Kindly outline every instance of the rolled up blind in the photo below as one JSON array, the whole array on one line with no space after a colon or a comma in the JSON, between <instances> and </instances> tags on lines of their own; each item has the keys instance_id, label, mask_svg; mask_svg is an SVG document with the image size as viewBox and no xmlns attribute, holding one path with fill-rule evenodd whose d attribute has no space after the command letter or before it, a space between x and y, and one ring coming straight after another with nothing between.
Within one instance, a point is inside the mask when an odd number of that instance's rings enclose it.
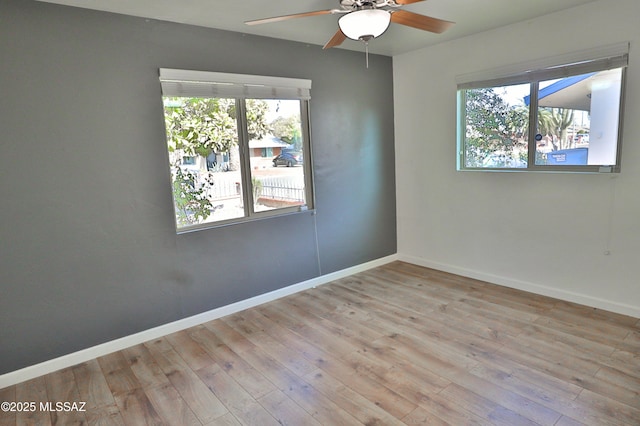
<instances>
[{"instance_id":1,"label":"rolled up blind","mask_svg":"<svg viewBox=\"0 0 640 426\"><path fill-rule=\"evenodd\" d=\"M456 83L459 90L501 86L526 83L553 79L624 67L628 66L629 43L625 42L612 45L574 52L568 54L539 59L534 61L498 68L465 74L456 76Z\"/></svg>"},{"instance_id":2,"label":"rolled up blind","mask_svg":"<svg viewBox=\"0 0 640 426\"><path fill-rule=\"evenodd\" d=\"M190 97L206 97L264 99L299 99L306 100L310 99L311 80L279 77L199 71L160 68L160 79L163 96Z\"/></svg>"}]
</instances>

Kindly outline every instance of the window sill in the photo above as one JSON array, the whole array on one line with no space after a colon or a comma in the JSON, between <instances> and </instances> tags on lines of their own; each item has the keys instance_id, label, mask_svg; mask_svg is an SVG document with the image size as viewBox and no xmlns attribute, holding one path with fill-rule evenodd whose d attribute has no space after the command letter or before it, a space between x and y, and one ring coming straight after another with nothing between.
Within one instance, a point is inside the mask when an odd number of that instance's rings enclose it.
<instances>
[{"instance_id":1,"label":"window sill","mask_svg":"<svg viewBox=\"0 0 640 426\"><path fill-rule=\"evenodd\" d=\"M316 209L309 209L305 206L298 207L300 208L283 210L262 212L250 217L246 217L215 222L211 222L182 227L182 228L176 230L176 234L180 235L201 231L239 225L247 223L273 219L289 216L304 214L309 214L312 216L316 214Z\"/></svg>"}]
</instances>

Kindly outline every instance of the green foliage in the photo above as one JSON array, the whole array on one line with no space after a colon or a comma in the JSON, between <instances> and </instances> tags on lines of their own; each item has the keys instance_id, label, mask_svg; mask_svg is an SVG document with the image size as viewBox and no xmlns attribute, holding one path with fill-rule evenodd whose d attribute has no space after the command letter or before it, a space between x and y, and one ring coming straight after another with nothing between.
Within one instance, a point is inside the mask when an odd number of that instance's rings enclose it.
<instances>
[{"instance_id":1,"label":"green foliage","mask_svg":"<svg viewBox=\"0 0 640 426\"><path fill-rule=\"evenodd\" d=\"M184 172L177 166L173 184L173 190L174 202L176 210L176 218L179 226L183 226L200 223L208 218L212 212L212 205L210 201L206 196L203 188L196 189L196 176L188 172Z\"/></svg>"},{"instance_id":2,"label":"green foliage","mask_svg":"<svg viewBox=\"0 0 640 426\"><path fill-rule=\"evenodd\" d=\"M269 108L266 101L258 99L247 99L246 102L247 128L249 140L258 139L262 139L270 131L266 121L266 115Z\"/></svg>"},{"instance_id":3,"label":"green foliage","mask_svg":"<svg viewBox=\"0 0 640 426\"><path fill-rule=\"evenodd\" d=\"M273 135L290 144L294 144L294 150L300 151L302 148L301 127L300 118L297 114L293 116L276 118L271 124Z\"/></svg>"},{"instance_id":4,"label":"green foliage","mask_svg":"<svg viewBox=\"0 0 640 426\"><path fill-rule=\"evenodd\" d=\"M259 198L262 194L263 188L263 182L255 177L252 177L252 182L253 198L254 204L257 204Z\"/></svg>"},{"instance_id":5,"label":"green foliage","mask_svg":"<svg viewBox=\"0 0 640 426\"><path fill-rule=\"evenodd\" d=\"M524 107L515 108L510 106L491 88L480 88L466 91L466 158L467 166L481 166L485 158L490 154L496 152L511 153L515 147L524 143L527 129L528 117L528 108Z\"/></svg>"},{"instance_id":6,"label":"green foliage","mask_svg":"<svg viewBox=\"0 0 640 426\"><path fill-rule=\"evenodd\" d=\"M235 99L207 98L165 98L165 120L170 150L180 150L189 155L207 156L212 152L227 152L233 145L237 144L237 127L235 117Z\"/></svg>"},{"instance_id":7,"label":"green foliage","mask_svg":"<svg viewBox=\"0 0 640 426\"><path fill-rule=\"evenodd\" d=\"M184 154L206 156L213 152L229 152L238 142L235 99L211 98L186 98L166 97L165 102L165 122L171 151L181 150ZM268 104L265 100L246 99L248 135L250 139L260 139L270 131L266 121L266 116L268 109Z\"/></svg>"}]
</instances>

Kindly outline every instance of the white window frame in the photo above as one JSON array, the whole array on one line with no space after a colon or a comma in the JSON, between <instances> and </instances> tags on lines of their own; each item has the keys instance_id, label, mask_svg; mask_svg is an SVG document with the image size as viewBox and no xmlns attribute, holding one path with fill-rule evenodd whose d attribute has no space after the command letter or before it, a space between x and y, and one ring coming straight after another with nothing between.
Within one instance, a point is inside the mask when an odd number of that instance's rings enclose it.
<instances>
[{"instance_id":1,"label":"white window frame","mask_svg":"<svg viewBox=\"0 0 640 426\"><path fill-rule=\"evenodd\" d=\"M621 161L626 72L628 64L629 43L625 42L567 54L501 68L457 76L457 170L462 171L502 171L525 172L565 172L588 173L619 173L621 169ZM535 160L536 156L536 145L535 141L538 118L538 97L539 83L543 81L608 70L622 69L622 74L618 123L616 158L616 164L588 165L537 165ZM516 84L530 84L530 90L528 148L527 166L518 168L474 167L466 167L465 151L466 125L466 90L507 86Z\"/></svg>"},{"instance_id":2,"label":"white window frame","mask_svg":"<svg viewBox=\"0 0 640 426\"><path fill-rule=\"evenodd\" d=\"M279 216L313 210L315 205L311 154L309 102L311 97L311 80L281 77L240 74L160 68L159 75L163 97L212 98L222 98L235 99L237 115L238 141L241 165L242 195L245 214L241 217L231 219L184 226L180 226L176 220L176 233L181 233L245 222L268 217ZM252 196L252 183L249 141L247 131L245 99L267 99L300 100L300 116L304 155L303 159L305 192L305 205L285 207L264 211L255 211Z\"/></svg>"}]
</instances>

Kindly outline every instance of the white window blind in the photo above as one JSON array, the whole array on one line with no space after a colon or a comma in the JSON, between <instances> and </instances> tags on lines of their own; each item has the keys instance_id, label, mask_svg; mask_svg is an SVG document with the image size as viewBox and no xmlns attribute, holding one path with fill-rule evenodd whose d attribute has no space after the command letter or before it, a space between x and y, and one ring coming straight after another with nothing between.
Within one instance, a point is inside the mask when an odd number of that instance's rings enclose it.
<instances>
[{"instance_id":1,"label":"white window blind","mask_svg":"<svg viewBox=\"0 0 640 426\"><path fill-rule=\"evenodd\" d=\"M160 68L160 79L163 96L190 97L206 97L252 99L295 99L306 100L310 99L311 80L279 77L199 71Z\"/></svg>"},{"instance_id":2,"label":"white window blind","mask_svg":"<svg viewBox=\"0 0 640 426\"><path fill-rule=\"evenodd\" d=\"M628 66L629 42L620 43L537 60L510 66L455 76L458 90L474 89L486 87L511 85L561 78L593 72L624 67Z\"/></svg>"}]
</instances>

